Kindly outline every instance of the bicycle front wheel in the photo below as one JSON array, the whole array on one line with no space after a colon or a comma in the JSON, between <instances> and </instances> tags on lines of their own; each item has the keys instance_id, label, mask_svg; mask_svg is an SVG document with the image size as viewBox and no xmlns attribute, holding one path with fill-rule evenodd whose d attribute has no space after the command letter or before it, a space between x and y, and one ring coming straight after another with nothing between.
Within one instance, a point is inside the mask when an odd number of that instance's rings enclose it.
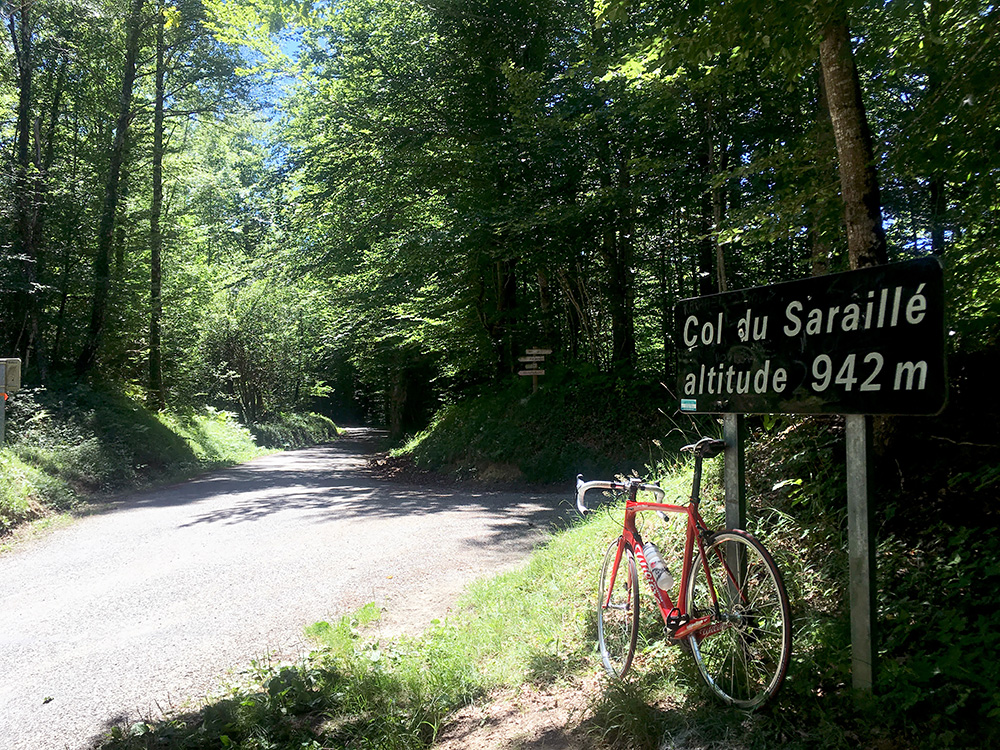
<instances>
[{"instance_id":1,"label":"bicycle front wheel","mask_svg":"<svg viewBox=\"0 0 1000 750\"><path fill-rule=\"evenodd\" d=\"M623 542L620 538L609 545L602 567L598 592L597 613L598 641L604 667L611 677L622 677L631 665L637 642L639 595L636 563L631 549L624 548L619 558L619 545Z\"/></svg>"},{"instance_id":2,"label":"bicycle front wheel","mask_svg":"<svg viewBox=\"0 0 1000 750\"><path fill-rule=\"evenodd\" d=\"M756 538L744 531L728 530L715 533L710 539L703 558L697 554L687 587L688 611L693 619L712 614L711 622L687 638L699 671L713 693L725 703L748 709L761 705L779 689L787 671L791 650L791 618L789 600L779 571L771 556Z\"/></svg>"}]
</instances>

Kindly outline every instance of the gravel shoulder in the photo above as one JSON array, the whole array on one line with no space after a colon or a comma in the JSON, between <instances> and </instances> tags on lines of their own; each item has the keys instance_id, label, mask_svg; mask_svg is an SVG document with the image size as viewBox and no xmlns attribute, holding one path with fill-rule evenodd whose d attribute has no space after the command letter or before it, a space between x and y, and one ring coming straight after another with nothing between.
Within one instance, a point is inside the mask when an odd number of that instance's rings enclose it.
<instances>
[{"instance_id":1,"label":"gravel shoulder","mask_svg":"<svg viewBox=\"0 0 1000 750\"><path fill-rule=\"evenodd\" d=\"M261 658L293 659L310 648L301 633L308 623L339 616L371 601L383 608L383 633L417 632L444 616L469 581L517 566L547 535L551 525L572 514L570 492L488 489L463 483L428 485L418 477L386 479L370 465L378 434L357 428L333 445L274 455L170 487L119 499L108 510L23 544L0 560L0 747L11 750L88 748L113 725L158 716L211 694L227 676Z\"/></svg>"}]
</instances>

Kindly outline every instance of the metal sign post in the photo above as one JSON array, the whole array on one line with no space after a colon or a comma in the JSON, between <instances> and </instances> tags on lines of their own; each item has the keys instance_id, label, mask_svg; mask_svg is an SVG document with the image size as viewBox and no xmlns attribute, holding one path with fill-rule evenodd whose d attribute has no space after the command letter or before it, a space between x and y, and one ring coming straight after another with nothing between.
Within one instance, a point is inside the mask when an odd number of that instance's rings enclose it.
<instances>
[{"instance_id":1,"label":"metal sign post","mask_svg":"<svg viewBox=\"0 0 1000 750\"><path fill-rule=\"evenodd\" d=\"M872 690L875 680L875 637L876 621L875 542L869 498L869 482L872 472L872 417L865 415L846 415L846 449L849 567L849 580L852 650L852 682L855 689Z\"/></svg>"},{"instance_id":2,"label":"metal sign post","mask_svg":"<svg viewBox=\"0 0 1000 750\"><path fill-rule=\"evenodd\" d=\"M727 413L723 417L723 435L726 445L724 460L725 508L727 528L745 529L746 519L745 466L744 454L745 432L746 432L744 415Z\"/></svg>"},{"instance_id":3,"label":"metal sign post","mask_svg":"<svg viewBox=\"0 0 1000 750\"><path fill-rule=\"evenodd\" d=\"M727 525L744 526L742 413L844 414L847 420L847 485L853 685L867 691L874 686L876 605L875 543L869 498L872 469L872 414L933 415L944 409L947 393L945 358L943 272L937 258L927 257L918 260L681 301L675 308L679 348L677 366L681 411L723 415L727 447L725 472Z\"/></svg>"}]
</instances>

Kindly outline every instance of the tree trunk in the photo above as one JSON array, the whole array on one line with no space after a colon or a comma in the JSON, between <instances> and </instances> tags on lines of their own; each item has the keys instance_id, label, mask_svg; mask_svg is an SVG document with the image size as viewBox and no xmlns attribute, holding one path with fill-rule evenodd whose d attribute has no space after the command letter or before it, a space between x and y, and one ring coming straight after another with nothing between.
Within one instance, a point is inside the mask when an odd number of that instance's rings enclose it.
<instances>
[{"instance_id":1,"label":"tree trunk","mask_svg":"<svg viewBox=\"0 0 1000 750\"><path fill-rule=\"evenodd\" d=\"M696 268L697 292L700 297L719 293L716 250L713 240L713 231L712 220L713 212L711 190L706 188L700 199L700 217L697 224L697 264ZM698 157L699 168L703 174L709 175L712 167L709 153L706 149Z\"/></svg>"},{"instance_id":2,"label":"tree trunk","mask_svg":"<svg viewBox=\"0 0 1000 750\"><path fill-rule=\"evenodd\" d=\"M109 166L104 205L99 226L97 251L94 264L94 282L91 318L83 349L76 363L77 377L84 375L94 366L104 327L110 284L110 265L117 209L119 200L119 182L124 158L136 71L141 27L141 16L144 0L133 0L129 16L119 113Z\"/></svg>"},{"instance_id":3,"label":"tree trunk","mask_svg":"<svg viewBox=\"0 0 1000 750\"><path fill-rule=\"evenodd\" d=\"M16 13L11 10L8 22L14 54L18 85L18 101L15 142L15 168L14 179L16 230L12 254L16 261L15 291L8 302L8 314L5 347L25 360L27 370L29 351L37 333L37 306L35 298L37 291L37 209L36 180L30 176L31 156L30 146L33 123L31 105L34 70L31 10L32 2L22 0Z\"/></svg>"},{"instance_id":4,"label":"tree trunk","mask_svg":"<svg viewBox=\"0 0 1000 750\"><path fill-rule=\"evenodd\" d=\"M600 147L600 178L603 190L616 196L602 217L603 227L600 251L607 267L607 296L612 332L611 368L631 370L635 365L636 349L634 321L635 289L633 270L635 220L630 168L628 151L617 154L613 144L605 138Z\"/></svg>"},{"instance_id":5,"label":"tree trunk","mask_svg":"<svg viewBox=\"0 0 1000 750\"><path fill-rule=\"evenodd\" d=\"M156 60L153 151L152 197L150 213L150 307L149 378L147 400L149 407L158 410L165 408L165 400L162 379L161 333L162 309L162 234L160 225L163 202L162 170L164 146L164 102L165 80L164 57L164 18L161 5L156 25Z\"/></svg>"},{"instance_id":6,"label":"tree trunk","mask_svg":"<svg viewBox=\"0 0 1000 750\"><path fill-rule=\"evenodd\" d=\"M390 377L390 386L388 396L388 424L390 439L400 439L404 433L404 410L408 395L406 370L401 366L392 370Z\"/></svg>"},{"instance_id":7,"label":"tree trunk","mask_svg":"<svg viewBox=\"0 0 1000 750\"><path fill-rule=\"evenodd\" d=\"M726 196L724 186L708 185L711 209L711 224L707 240L711 245L711 251L714 258L716 289L720 292L729 291L724 249L719 239L719 232L726 213ZM720 143L715 115L715 108L711 98L701 102L699 107L703 114L705 131L708 139L706 148L707 166L706 177L712 182L728 170L728 148Z\"/></svg>"},{"instance_id":8,"label":"tree trunk","mask_svg":"<svg viewBox=\"0 0 1000 750\"><path fill-rule=\"evenodd\" d=\"M859 78L853 55L845 5L842 0L836 0L832 11L821 26L820 58L830 114L836 141L847 232L850 269L858 269L887 263L888 258L886 239L882 222L880 196L871 137L864 108ZM874 420L874 451L879 456L889 453L897 423L893 416L881 416Z\"/></svg>"},{"instance_id":9,"label":"tree trunk","mask_svg":"<svg viewBox=\"0 0 1000 750\"><path fill-rule=\"evenodd\" d=\"M836 2L827 8L827 15L819 19L821 32L820 57L830 115L836 141L850 265L853 270L887 262L887 248L881 213L881 205L871 136L864 108L860 83L851 45L846 9L843 2Z\"/></svg>"},{"instance_id":10,"label":"tree trunk","mask_svg":"<svg viewBox=\"0 0 1000 750\"><path fill-rule=\"evenodd\" d=\"M829 273L835 238L839 230L840 222L823 196L825 195L824 186L836 179L836 141L834 136L822 70L820 69L817 82L818 86L817 118L814 157L813 159L815 188L820 197L812 201L808 211L810 224L809 231L811 246L811 271L813 276L821 276Z\"/></svg>"}]
</instances>

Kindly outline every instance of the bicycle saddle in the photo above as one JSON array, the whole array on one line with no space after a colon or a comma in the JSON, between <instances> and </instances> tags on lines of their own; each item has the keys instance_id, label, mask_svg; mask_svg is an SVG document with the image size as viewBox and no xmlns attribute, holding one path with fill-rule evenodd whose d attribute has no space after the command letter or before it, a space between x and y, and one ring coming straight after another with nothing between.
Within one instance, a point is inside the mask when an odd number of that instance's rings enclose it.
<instances>
[{"instance_id":1,"label":"bicycle saddle","mask_svg":"<svg viewBox=\"0 0 1000 750\"><path fill-rule=\"evenodd\" d=\"M707 437L703 437L695 443L682 447L681 451L688 452L692 452L704 458L711 458L717 456L725 449L726 445L725 441L714 439Z\"/></svg>"}]
</instances>

